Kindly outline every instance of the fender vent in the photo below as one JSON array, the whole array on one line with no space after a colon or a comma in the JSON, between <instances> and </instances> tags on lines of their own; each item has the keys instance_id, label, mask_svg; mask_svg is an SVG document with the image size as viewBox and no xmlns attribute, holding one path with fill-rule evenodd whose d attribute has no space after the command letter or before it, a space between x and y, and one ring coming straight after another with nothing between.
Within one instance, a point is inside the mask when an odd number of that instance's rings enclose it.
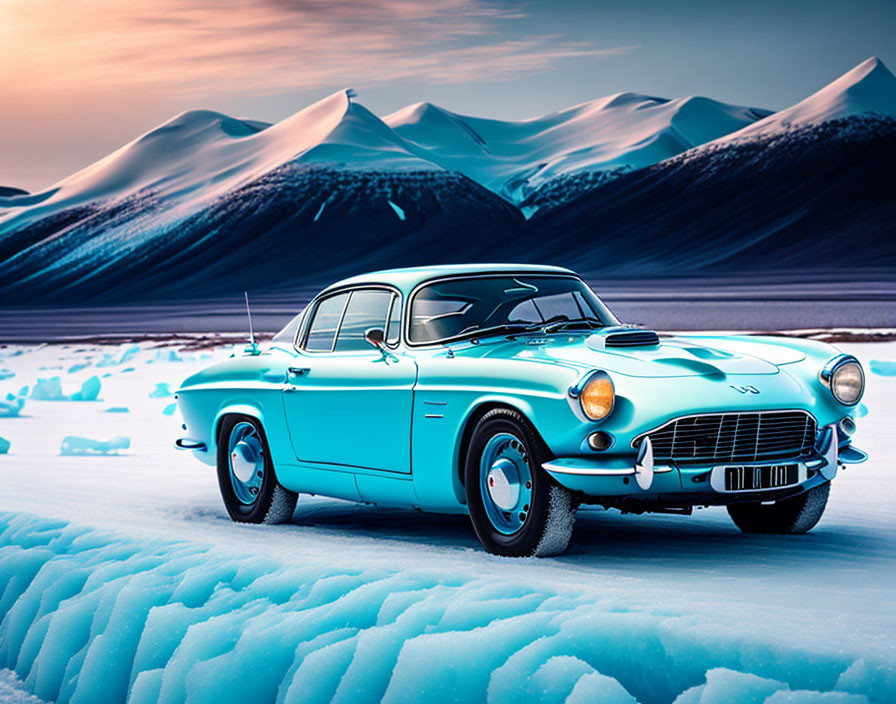
<instances>
[{"instance_id":1,"label":"fender vent","mask_svg":"<svg viewBox=\"0 0 896 704\"><path fill-rule=\"evenodd\" d=\"M659 345L659 338L656 332L645 330L633 330L608 334L605 340L605 347L623 347L652 346Z\"/></svg>"}]
</instances>

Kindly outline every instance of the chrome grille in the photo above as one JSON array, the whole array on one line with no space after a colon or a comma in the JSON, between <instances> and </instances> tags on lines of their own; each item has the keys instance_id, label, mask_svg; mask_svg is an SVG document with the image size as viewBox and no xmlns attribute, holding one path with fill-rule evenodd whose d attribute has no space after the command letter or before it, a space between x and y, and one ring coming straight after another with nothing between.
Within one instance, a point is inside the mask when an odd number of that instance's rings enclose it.
<instances>
[{"instance_id":1,"label":"chrome grille","mask_svg":"<svg viewBox=\"0 0 896 704\"><path fill-rule=\"evenodd\" d=\"M644 438L650 436L655 460L682 463L746 463L760 460L795 459L812 453L816 432L816 422L810 414L802 411L765 411L767 412L711 414L681 417L635 439L633 444L636 448Z\"/></svg>"}]
</instances>

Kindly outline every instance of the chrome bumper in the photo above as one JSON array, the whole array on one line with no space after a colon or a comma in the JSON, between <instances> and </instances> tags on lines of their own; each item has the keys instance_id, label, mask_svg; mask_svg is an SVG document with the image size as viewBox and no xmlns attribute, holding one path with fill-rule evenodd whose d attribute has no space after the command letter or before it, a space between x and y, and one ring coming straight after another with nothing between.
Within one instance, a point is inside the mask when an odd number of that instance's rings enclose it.
<instances>
[{"instance_id":1,"label":"chrome bumper","mask_svg":"<svg viewBox=\"0 0 896 704\"><path fill-rule=\"evenodd\" d=\"M637 485L644 492L654 487L654 476L673 472L677 467L666 464L655 464L651 439L647 436L639 446L639 451L635 462L618 458L609 459L593 457L557 458L543 464L543 468L563 485L582 485L582 480L589 477L600 478L622 477L626 486L633 477ZM827 481L833 479L840 465L861 463L867 460L868 454L849 445L839 449L836 423L826 426L817 447L818 455L808 460L788 460L757 462L755 466L798 465L798 482L767 489L773 490L797 486L806 481L810 470L818 471ZM724 472L733 465L710 465L700 469L701 473L709 472L709 485L715 491L721 493L736 493L725 489Z\"/></svg>"}]
</instances>

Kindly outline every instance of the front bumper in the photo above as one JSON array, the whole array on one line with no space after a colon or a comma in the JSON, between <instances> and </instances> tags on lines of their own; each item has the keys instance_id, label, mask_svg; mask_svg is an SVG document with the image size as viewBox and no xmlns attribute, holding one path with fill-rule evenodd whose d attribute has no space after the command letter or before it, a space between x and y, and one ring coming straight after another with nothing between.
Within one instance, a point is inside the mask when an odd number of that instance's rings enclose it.
<instances>
[{"instance_id":1,"label":"front bumper","mask_svg":"<svg viewBox=\"0 0 896 704\"><path fill-rule=\"evenodd\" d=\"M695 503L728 503L749 499L771 500L799 493L834 478L840 466L865 462L867 454L849 444L840 444L835 424L824 428L814 455L798 459L766 460L738 468L749 472L761 468L797 467L793 480L764 488L755 488L749 483L742 488L726 486L725 472L732 468L732 464L683 465L655 463L649 439L640 445L638 457L583 457L557 458L543 464L543 468L562 486L590 497L628 497L632 499L657 500L686 499Z\"/></svg>"}]
</instances>

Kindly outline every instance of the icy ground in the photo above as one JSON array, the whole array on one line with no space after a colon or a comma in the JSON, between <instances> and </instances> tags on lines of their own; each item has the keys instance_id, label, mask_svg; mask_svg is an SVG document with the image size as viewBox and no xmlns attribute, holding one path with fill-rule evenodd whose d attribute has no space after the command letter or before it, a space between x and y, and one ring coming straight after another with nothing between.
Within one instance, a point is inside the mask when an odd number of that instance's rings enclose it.
<instances>
[{"instance_id":1,"label":"icy ground","mask_svg":"<svg viewBox=\"0 0 896 704\"><path fill-rule=\"evenodd\" d=\"M143 344L141 348L56 345L0 348L0 367L15 374L0 381L2 396L59 375L62 395L72 395L93 375L103 382L98 401L26 401L19 417L0 418L0 435L11 442L8 454L0 456L0 701L119 702L524 701L681 704L819 702L828 704L896 701L896 506L893 427L896 422L896 343L840 345L873 368L856 442L873 460L838 475L823 522L808 536L744 536L736 531L723 510L709 508L690 517L630 516L582 509L568 555L546 560L508 560L484 554L465 518L435 516L302 496L291 526L261 527L232 524L221 506L213 470L170 448L180 421L164 412L173 400L159 394L211 359L206 352L175 354ZM105 456L60 456L65 436L102 440L128 436L130 447Z\"/></svg>"}]
</instances>

